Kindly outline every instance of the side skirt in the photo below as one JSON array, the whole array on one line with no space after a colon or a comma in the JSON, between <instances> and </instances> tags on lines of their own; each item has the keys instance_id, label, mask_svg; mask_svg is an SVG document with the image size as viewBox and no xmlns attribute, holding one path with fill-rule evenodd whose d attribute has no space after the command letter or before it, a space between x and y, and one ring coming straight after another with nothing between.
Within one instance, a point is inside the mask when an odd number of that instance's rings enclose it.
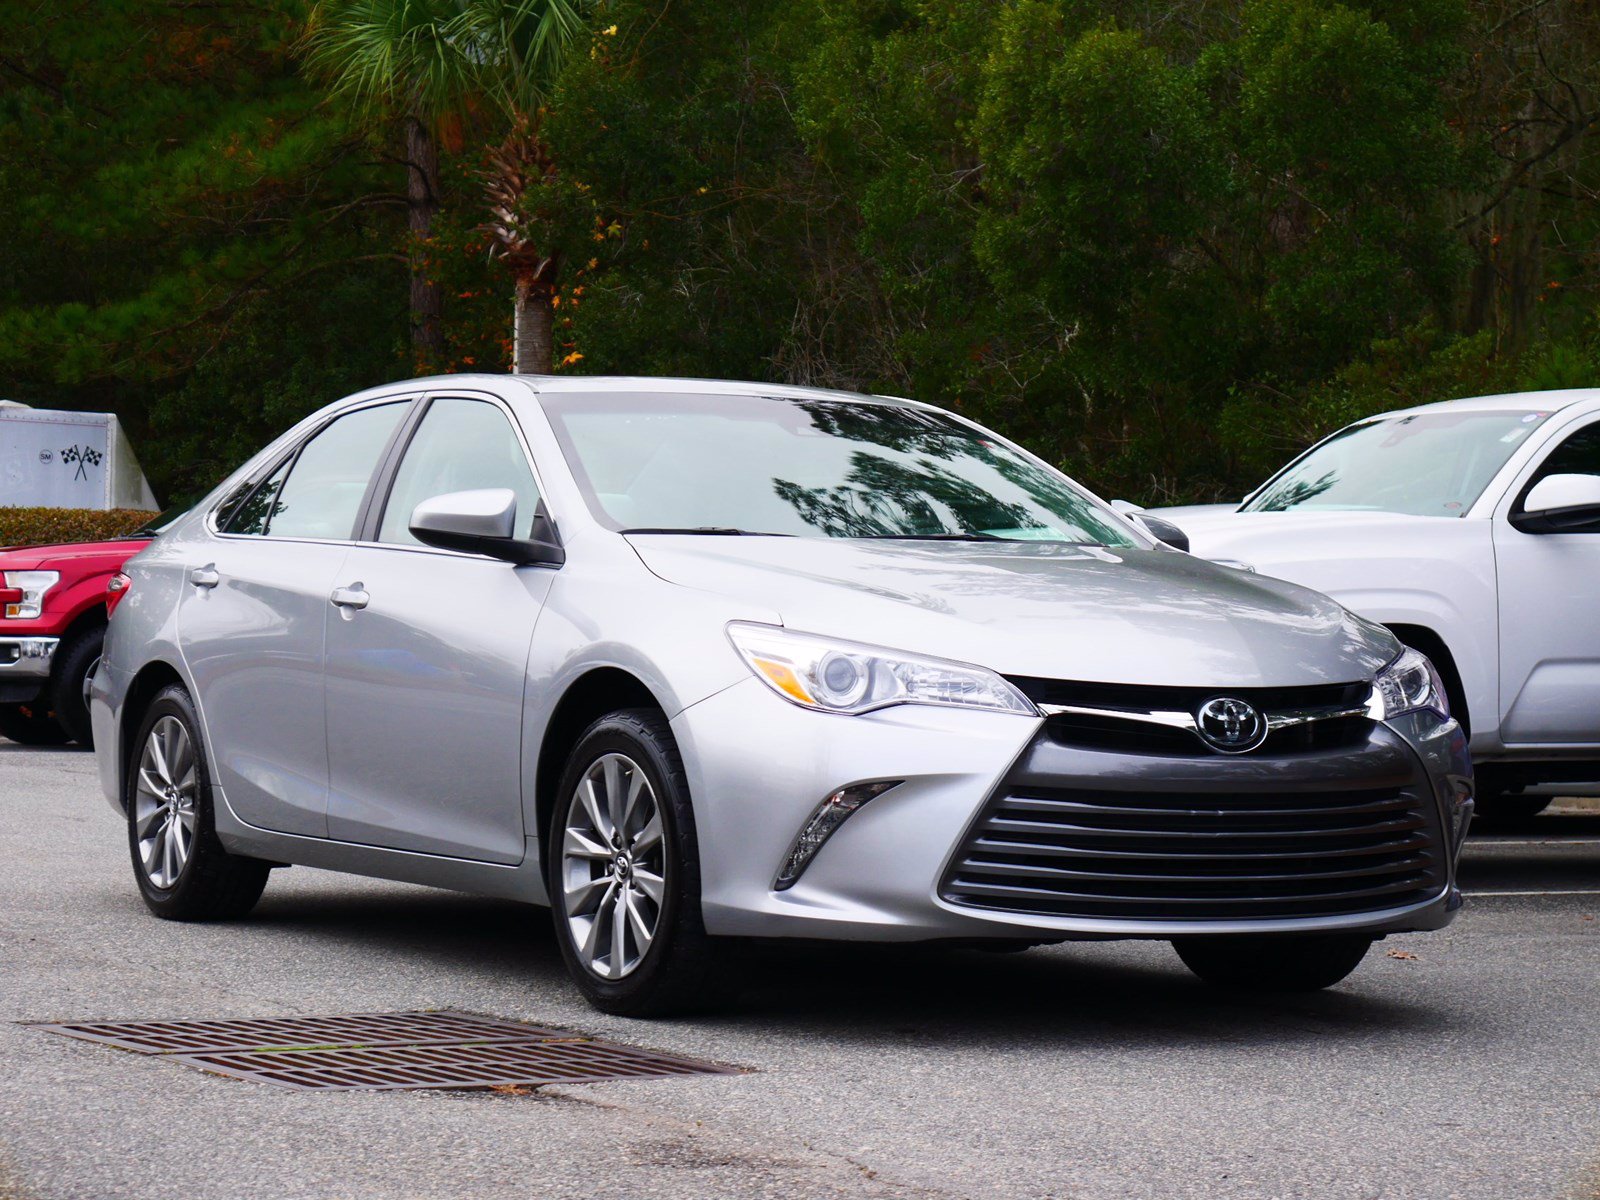
<instances>
[{"instance_id":1,"label":"side skirt","mask_svg":"<svg viewBox=\"0 0 1600 1200\"><path fill-rule=\"evenodd\" d=\"M523 862L509 866L270 831L248 824L232 810L220 788L213 787L214 808L219 838L230 852L257 858L542 905L550 903L535 842L530 838Z\"/></svg>"}]
</instances>

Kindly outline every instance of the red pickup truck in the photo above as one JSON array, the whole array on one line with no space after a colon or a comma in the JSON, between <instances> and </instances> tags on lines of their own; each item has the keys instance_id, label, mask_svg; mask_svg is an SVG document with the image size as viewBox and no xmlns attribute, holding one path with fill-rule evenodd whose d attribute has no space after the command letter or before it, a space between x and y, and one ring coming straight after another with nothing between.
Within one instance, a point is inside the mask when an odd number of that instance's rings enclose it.
<instances>
[{"instance_id":1,"label":"red pickup truck","mask_svg":"<svg viewBox=\"0 0 1600 1200\"><path fill-rule=\"evenodd\" d=\"M53 745L72 740L89 747L91 734L84 694L85 684L99 657L105 632L107 583L126 563L182 512L164 513L132 534L101 542L0 549L0 736L29 745Z\"/></svg>"}]
</instances>

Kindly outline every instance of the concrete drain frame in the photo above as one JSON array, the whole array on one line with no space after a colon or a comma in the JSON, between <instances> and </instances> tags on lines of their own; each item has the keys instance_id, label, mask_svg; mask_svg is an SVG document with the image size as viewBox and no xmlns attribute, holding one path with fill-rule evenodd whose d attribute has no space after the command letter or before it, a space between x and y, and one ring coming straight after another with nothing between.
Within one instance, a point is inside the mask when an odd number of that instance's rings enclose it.
<instances>
[{"instance_id":1,"label":"concrete drain frame","mask_svg":"<svg viewBox=\"0 0 1600 1200\"><path fill-rule=\"evenodd\" d=\"M216 1074L299 1090L481 1089L683 1076L744 1074L745 1069L703 1060L649 1051L564 1030L446 1010L333 1016L228 1020L28 1023L31 1028L160 1058Z\"/></svg>"}]
</instances>

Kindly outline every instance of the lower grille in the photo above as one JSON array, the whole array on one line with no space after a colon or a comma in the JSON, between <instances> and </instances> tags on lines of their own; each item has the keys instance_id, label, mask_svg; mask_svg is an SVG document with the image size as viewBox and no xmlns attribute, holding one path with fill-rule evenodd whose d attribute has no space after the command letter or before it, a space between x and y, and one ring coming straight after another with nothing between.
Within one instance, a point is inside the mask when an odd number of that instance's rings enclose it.
<instances>
[{"instance_id":1,"label":"lower grille","mask_svg":"<svg viewBox=\"0 0 1600 1200\"><path fill-rule=\"evenodd\" d=\"M1447 883L1436 807L1419 788L1391 787L1284 793L1178 793L1015 787L992 801L967 837L940 889L950 903L1029 914L1082 918L1195 921L1348 915L1399 907L1433 898Z\"/></svg>"}]
</instances>

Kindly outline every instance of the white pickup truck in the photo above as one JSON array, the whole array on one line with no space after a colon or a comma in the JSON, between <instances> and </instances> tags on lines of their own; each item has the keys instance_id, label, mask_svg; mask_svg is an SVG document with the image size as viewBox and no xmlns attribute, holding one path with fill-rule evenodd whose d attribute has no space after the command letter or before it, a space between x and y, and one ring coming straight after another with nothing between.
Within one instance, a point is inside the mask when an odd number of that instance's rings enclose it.
<instances>
[{"instance_id":1,"label":"white pickup truck","mask_svg":"<svg viewBox=\"0 0 1600 1200\"><path fill-rule=\"evenodd\" d=\"M1184 531L1196 556L1234 561L1329 594L1349 608L1390 627L1403 641L1434 659L1456 715L1468 732L1478 773L1479 813L1488 817L1532 815L1557 794L1600 791L1600 389L1495 396L1453 401L1382 414L1343 429L1304 452L1239 504L1148 510Z\"/></svg>"}]
</instances>

